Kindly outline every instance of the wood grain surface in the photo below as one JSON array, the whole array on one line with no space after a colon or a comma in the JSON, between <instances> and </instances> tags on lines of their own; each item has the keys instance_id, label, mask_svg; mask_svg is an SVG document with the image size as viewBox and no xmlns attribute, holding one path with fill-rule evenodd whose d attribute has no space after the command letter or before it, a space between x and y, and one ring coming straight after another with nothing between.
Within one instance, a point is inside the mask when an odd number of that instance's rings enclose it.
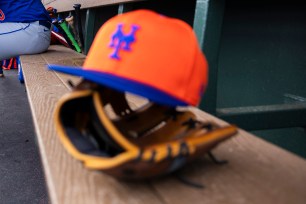
<instances>
[{"instance_id":1,"label":"wood grain surface","mask_svg":"<svg viewBox=\"0 0 306 204\"><path fill-rule=\"evenodd\" d=\"M59 11L57 12L69 11L74 10L73 5L76 4L81 4L81 9L95 7L111 5L116 4L132 2L140 1L142 0L64 0L66 1L58 0L42 0L43 3L46 8L49 7L53 7L57 9Z\"/></svg>"},{"instance_id":2,"label":"wood grain surface","mask_svg":"<svg viewBox=\"0 0 306 204\"><path fill-rule=\"evenodd\" d=\"M50 197L52 203L86 204L103 203L110 204L114 203L151 204L189 204L208 203L217 204L221 203L232 204L250 204L254 203L263 204L275 203L280 204L306 204L306 161L299 157L242 130L233 138L221 144L212 151L216 157L230 161L225 165L216 165L205 155L196 161L184 167L179 173L184 178L206 186L202 189L192 187L180 182L176 176L169 176L149 181L137 182L125 182L117 180L101 172L85 169L81 163L70 156L62 146L56 133L53 120L53 112L58 99L70 90L67 80L77 83L81 79L47 70L46 64L82 65L84 56L61 46L50 46L49 51L39 55L22 56L21 58L27 92L30 103L46 179ZM190 108L200 119L214 121L222 125L228 124L196 108ZM134 106L139 106L143 100L129 94L130 103Z\"/></svg>"}]
</instances>

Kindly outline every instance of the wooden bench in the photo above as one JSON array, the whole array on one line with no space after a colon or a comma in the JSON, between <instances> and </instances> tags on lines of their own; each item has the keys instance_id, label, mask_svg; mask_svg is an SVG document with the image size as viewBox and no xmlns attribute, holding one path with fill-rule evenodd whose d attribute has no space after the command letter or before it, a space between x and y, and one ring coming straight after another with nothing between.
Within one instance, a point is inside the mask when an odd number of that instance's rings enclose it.
<instances>
[{"instance_id":1,"label":"wooden bench","mask_svg":"<svg viewBox=\"0 0 306 204\"><path fill-rule=\"evenodd\" d=\"M51 6L58 9L58 12L70 11L73 10L73 5L76 4L81 4L82 8L82 9L91 8L102 6L106 6L110 5L119 4L129 3L139 1L145 1L143 0L71 0L67 1L53 0L42 0L43 4L47 7Z\"/></svg>"},{"instance_id":2,"label":"wooden bench","mask_svg":"<svg viewBox=\"0 0 306 204\"><path fill-rule=\"evenodd\" d=\"M206 156L189 165L182 169L181 174L191 181L205 185L203 189L196 188L183 184L174 176L169 176L147 182L125 182L117 180L101 172L85 169L81 163L68 154L60 142L56 132L53 120L53 114L55 105L60 98L71 89L66 80L72 80L75 84L81 79L47 70L46 64L82 65L85 56L62 46L51 46L46 53L36 55L20 56L25 80L25 84L30 104L48 189L51 202L55 204L62 203L84 204L105 203L159 204L212 203L216 204L221 203L250 203L304 204L306 200L306 161L295 155L254 136L243 130L239 130L238 134L231 139L219 145L213 152L217 158L229 160L228 164L220 166L215 164ZM211 120L222 125L227 123L196 108L191 109L200 119ZM130 97L131 102L137 106L139 101L136 97Z\"/></svg>"}]
</instances>

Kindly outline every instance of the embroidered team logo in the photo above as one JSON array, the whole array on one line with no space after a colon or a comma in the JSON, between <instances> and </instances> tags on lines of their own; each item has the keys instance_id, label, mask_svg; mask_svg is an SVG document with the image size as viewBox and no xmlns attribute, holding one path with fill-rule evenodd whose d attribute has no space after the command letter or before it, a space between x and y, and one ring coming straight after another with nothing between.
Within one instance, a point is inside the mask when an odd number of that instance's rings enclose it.
<instances>
[{"instance_id":1,"label":"embroidered team logo","mask_svg":"<svg viewBox=\"0 0 306 204\"><path fill-rule=\"evenodd\" d=\"M119 53L120 50L131 51L130 44L134 42L135 42L135 34L136 32L139 28L139 26L135 25L133 25L132 24L130 33L126 34L124 34L122 30L123 26L123 24L118 24L117 29L111 38L111 42L109 46L112 48L114 48L114 52L109 56L112 58L118 60L120 60Z\"/></svg>"},{"instance_id":2,"label":"embroidered team logo","mask_svg":"<svg viewBox=\"0 0 306 204\"><path fill-rule=\"evenodd\" d=\"M5 19L5 15L3 11L0 9L0 21L3 21Z\"/></svg>"}]
</instances>

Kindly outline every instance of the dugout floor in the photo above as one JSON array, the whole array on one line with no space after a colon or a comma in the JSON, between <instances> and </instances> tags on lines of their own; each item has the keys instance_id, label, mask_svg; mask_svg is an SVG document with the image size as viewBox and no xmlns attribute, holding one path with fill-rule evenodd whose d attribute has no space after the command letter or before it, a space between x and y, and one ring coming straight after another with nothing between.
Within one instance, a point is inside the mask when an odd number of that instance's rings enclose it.
<instances>
[{"instance_id":1,"label":"dugout floor","mask_svg":"<svg viewBox=\"0 0 306 204\"><path fill-rule=\"evenodd\" d=\"M37 145L30 109L24 85L19 82L17 70L10 70L5 72L5 78L0 78L0 203L10 204L11 203L20 203L43 204L48 203L48 199L42 167Z\"/></svg>"}]
</instances>

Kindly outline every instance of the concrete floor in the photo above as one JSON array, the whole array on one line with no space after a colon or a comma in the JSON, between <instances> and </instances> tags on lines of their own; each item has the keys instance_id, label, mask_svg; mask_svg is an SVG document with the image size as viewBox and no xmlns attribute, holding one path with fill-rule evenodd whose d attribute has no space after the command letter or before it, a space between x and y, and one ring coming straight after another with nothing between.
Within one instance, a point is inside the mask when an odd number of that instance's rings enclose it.
<instances>
[{"instance_id":1,"label":"concrete floor","mask_svg":"<svg viewBox=\"0 0 306 204\"><path fill-rule=\"evenodd\" d=\"M35 134L29 105L24 85L19 82L17 70L9 70L4 72L6 78L0 78L0 204L37 203L41 204L48 203L48 197L45 185L45 181Z\"/></svg>"}]
</instances>

